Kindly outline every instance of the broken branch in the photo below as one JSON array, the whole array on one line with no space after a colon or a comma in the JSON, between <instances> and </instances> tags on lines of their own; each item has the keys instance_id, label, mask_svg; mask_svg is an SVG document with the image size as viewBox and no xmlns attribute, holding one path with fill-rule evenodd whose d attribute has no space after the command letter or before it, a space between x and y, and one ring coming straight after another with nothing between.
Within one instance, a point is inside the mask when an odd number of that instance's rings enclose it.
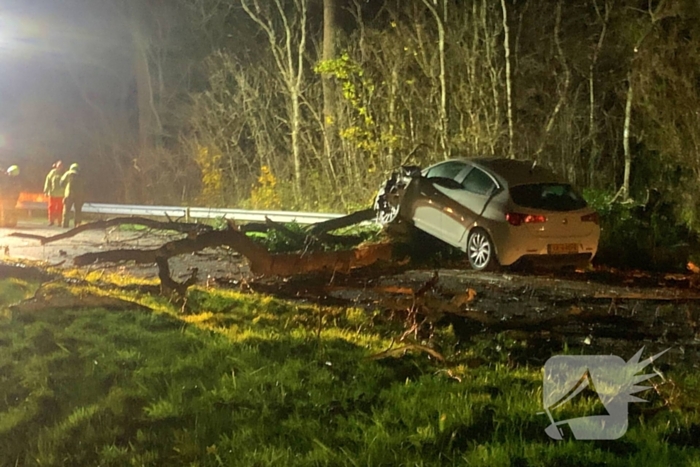
<instances>
[{"instance_id":1,"label":"broken branch","mask_svg":"<svg viewBox=\"0 0 700 467\"><path fill-rule=\"evenodd\" d=\"M376 215L375 211L371 208L360 211L358 211L342 217L329 220L314 224L309 230L309 233L313 235L317 235L353 225L374 219Z\"/></svg>"},{"instance_id":2,"label":"broken branch","mask_svg":"<svg viewBox=\"0 0 700 467\"><path fill-rule=\"evenodd\" d=\"M252 273L269 276L289 276L316 271L336 271L346 273L353 269L367 266L379 260L391 260L392 244L374 244L346 251L314 252L307 254L271 254L262 246L250 239L242 232L230 229L206 232L166 243L159 248L146 250L124 249L88 253L76 256L73 261L76 266L84 266L96 263L131 261L139 263L156 263L157 258L167 258L215 247L227 246L237 251L248 259Z\"/></svg>"},{"instance_id":3,"label":"broken branch","mask_svg":"<svg viewBox=\"0 0 700 467\"><path fill-rule=\"evenodd\" d=\"M126 218L116 218L105 220L97 221L81 225L62 233L51 236L44 236L19 232L14 232L8 236L14 237L31 239L40 241L42 245L75 236L85 231L99 229L104 229L121 225L139 225L159 230L166 230L190 234L194 232L201 232L212 231L214 227L204 224L185 223L173 222L163 222L141 217L130 217Z\"/></svg>"}]
</instances>

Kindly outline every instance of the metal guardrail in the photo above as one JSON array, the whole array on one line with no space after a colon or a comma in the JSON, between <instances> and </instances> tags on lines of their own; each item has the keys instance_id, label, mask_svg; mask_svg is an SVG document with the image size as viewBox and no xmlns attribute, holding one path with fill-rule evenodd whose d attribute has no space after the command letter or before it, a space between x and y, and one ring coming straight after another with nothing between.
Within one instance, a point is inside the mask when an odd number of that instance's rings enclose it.
<instances>
[{"instance_id":1,"label":"metal guardrail","mask_svg":"<svg viewBox=\"0 0 700 467\"><path fill-rule=\"evenodd\" d=\"M218 208L161 206L130 205L114 204L86 203L81 210L85 213L110 215L153 217L169 217L173 219L181 218L190 219L212 219L223 218L237 221L254 222L264 222L266 218L279 223L295 222L301 224L312 224L344 216L341 214L317 213L282 211L247 210ZM17 206L22 209L33 210L46 210L48 205L44 202L23 202Z\"/></svg>"}]
</instances>

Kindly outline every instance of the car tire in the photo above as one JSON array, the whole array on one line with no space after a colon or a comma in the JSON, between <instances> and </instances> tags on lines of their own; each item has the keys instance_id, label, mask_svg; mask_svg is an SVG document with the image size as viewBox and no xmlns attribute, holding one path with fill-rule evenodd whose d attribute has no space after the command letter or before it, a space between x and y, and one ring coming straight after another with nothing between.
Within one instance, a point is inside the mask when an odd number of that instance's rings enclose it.
<instances>
[{"instance_id":1,"label":"car tire","mask_svg":"<svg viewBox=\"0 0 700 467\"><path fill-rule=\"evenodd\" d=\"M499 264L497 259L494 245L488 233L484 229L476 228L470 231L467 241L467 247L466 251L471 268L478 271L494 271L499 269Z\"/></svg>"}]
</instances>

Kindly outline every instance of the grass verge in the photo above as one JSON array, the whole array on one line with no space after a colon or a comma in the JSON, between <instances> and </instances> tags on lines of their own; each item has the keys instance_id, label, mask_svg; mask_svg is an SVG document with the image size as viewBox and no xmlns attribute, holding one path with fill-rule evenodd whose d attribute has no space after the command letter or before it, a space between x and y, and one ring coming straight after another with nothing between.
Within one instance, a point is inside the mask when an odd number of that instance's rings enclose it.
<instances>
[{"instance_id":1,"label":"grass verge","mask_svg":"<svg viewBox=\"0 0 700 467\"><path fill-rule=\"evenodd\" d=\"M459 343L450 327L439 328L431 343L452 362L444 365L421 353L383 359L369 358L392 345L392 338L402 331L402 323L360 310L307 306L222 290L193 289L187 301L192 312L184 316L162 299L116 290L112 293L151 307L154 312L93 309L43 310L28 313L10 312L10 304L32 295L37 285L15 280L0 281L0 307L5 311L0 322L0 465L45 466L219 466L230 465L359 466L440 465L513 466L606 465L700 465L696 441L700 428L697 376L680 368L669 370L667 378L674 382L644 395L652 401L644 410L631 408L630 429L622 440L605 442L551 441L543 432L549 421L540 412L542 367L513 362L513 355L527 350L525 341L507 333ZM78 298L99 291L91 285L53 285ZM582 399L565 410L583 415L594 410L592 400Z\"/></svg>"}]
</instances>

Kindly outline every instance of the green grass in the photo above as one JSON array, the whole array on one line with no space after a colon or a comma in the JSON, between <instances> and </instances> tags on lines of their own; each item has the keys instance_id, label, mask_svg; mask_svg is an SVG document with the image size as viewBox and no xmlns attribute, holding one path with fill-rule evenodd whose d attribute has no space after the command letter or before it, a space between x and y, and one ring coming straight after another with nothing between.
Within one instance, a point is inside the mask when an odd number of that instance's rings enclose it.
<instances>
[{"instance_id":1,"label":"green grass","mask_svg":"<svg viewBox=\"0 0 700 467\"><path fill-rule=\"evenodd\" d=\"M36 285L22 280L14 279L9 279L5 280L0 280L0 312L9 306L28 298L36 291L37 287Z\"/></svg>"},{"instance_id":2,"label":"green grass","mask_svg":"<svg viewBox=\"0 0 700 467\"><path fill-rule=\"evenodd\" d=\"M362 310L301 306L269 298L218 290L193 289L188 299L190 314L180 314L163 299L140 296L134 291L119 295L153 307L155 312L85 309L6 313L0 324L0 465L15 466L267 466L355 466L474 465L478 466L641 465L698 465L699 450L693 447L700 423L697 397L700 379L693 372L668 371L676 389L664 385L648 407L660 407L665 397L674 403L653 414L632 411L629 432L620 442L552 441L543 433L549 421L541 414L541 367L513 362L513 356L528 351L525 341L508 334L481 338L459 346L451 327L440 328L434 342L452 362L449 367L435 362L422 352L378 360L367 358L391 346L391 339L403 330L403 324ZM0 281L0 309L32 294L35 286L17 281ZM64 286L64 292L78 295L97 291L91 287ZM582 400L570 409L587 412L590 401Z\"/></svg>"}]
</instances>

